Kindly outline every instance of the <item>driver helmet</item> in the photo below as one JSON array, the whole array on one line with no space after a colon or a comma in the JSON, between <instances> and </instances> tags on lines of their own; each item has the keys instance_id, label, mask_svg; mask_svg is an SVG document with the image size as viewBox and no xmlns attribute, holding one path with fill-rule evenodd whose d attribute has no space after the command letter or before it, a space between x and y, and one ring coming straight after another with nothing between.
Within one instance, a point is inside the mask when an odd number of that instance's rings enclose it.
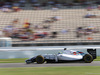
<instances>
[{"instance_id":1,"label":"driver helmet","mask_svg":"<svg viewBox=\"0 0 100 75\"><path fill-rule=\"evenodd\" d=\"M62 54L63 53L59 51L58 54Z\"/></svg>"}]
</instances>

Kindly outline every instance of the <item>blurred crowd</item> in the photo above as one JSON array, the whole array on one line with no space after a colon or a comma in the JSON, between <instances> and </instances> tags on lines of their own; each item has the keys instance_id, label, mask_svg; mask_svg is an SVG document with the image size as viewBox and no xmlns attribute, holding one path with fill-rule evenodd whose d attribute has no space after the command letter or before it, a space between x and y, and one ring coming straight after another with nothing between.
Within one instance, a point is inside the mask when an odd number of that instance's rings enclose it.
<instances>
[{"instance_id":1,"label":"blurred crowd","mask_svg":"<svg viewBox=\"0 0 100 75\"><path fill-rule=\"evenodd\" d=\"M11 25L5 26L2 30L1 32L0 30L0 36L4 36L13 38L14 39L20 39L24 41L34 40L38 39L47 38L56 38L59 33L66 35L68 34L66 33L73 32L75 33L77 38L82 38L80 37L86 36L97 33L99 33L100 31L98 28L99 27L89 26L77 27L75 31L71 30L68 28L63 29L59 31L51 31L53 32L49 31L52 30L52 26L51 25L49 26L50 25L47 26L43 25L45 21L44 20L41 24L35 25L31 23L27 20L24 21L22 26L20 27L16 26L16 24L18 24L20 20L18 19L14 19L16 20L13 20ZM47 23L51 23L49 24L53 23L55 21L55 22L58 21L63 20L61 19L56 18L58 19L54 19L54 17L49 18L52 20L50 21L54 21L52 22L45 22ZM56 15L55 17L57 17Z\"/></svg>"},{"instance_id":2,"label":"blurred crowd","mask_svg":"<svg viewBox=\"0 0 100 75\"><path fill-rule=\"evenodd\" d=\"M58 31L54 31L50 32L51 28L52 29L51 25L47 25L43 24L46 23L51 24L64 19L61 18L63 17L56 15L58 16L54 16L46 18L47 19L42 22L43 23L37 24L35 25L31 23L27 20L25 20L25 23L24 21L22 27L19 27L15 25L18 24L20 20L21 19L14 19L12 22L12 24L5 27L4 28L1 32L0 30L0 36L4 36L14 38L20 39L26 41L31 40L35 40L39 38L39 39L42 38L40 39L45 38L56 38L59 33L65 34L64 33L72 32L74 30L70 30L68 27L68 29L66 28L62 30ZM41 9L41 7L49 6L50 5L52 6L52 10L55 11L60 10L58 9L62 6L73 7L71 6L84 5L82 6L86 5L87 7L86 6L87 11L92 11L94 9L99 9L100 11L100 6L98 5L94 5L96 4L100 4L100 2L99 1L95 2L91 3L93 2L89 2L82 0L84 1L79 2L79 3L76 1L73 3L59 2L56 0L52 1L54 0L49 0L46 2L41 3L37 0L29 0L28 2L33 6L35 10ZM27 2L27 0L21 0L13 1L15 0L11 0L8 2L0 2L0 10L3 12L17 12L23 10L21 7L24 7ZM84 36L89 35L96 33L99 33L99 29L97 27L91 26L86 26L84 27L77 27L75 31L74 31L76 35L77 38ZM94 13L95 14L88 13L83 17L88 18L97 18L97 17L99 18L100 16L99 16ZM78 4L76 4L77 2ZM44 31L45 30L47 31Z\"/></svg>"},{"instance_id":3,"label":"blurred crowd","mask_svg":"<svg viewBox=\"0 0 100 75\"><path fill-rule=\"evenodd\" d=\"M6 2L2 1L0 3L0 10L4 12L17 12L23 9L20 8L20 6L23 6L26 0L19 0L17 1L11 0Z\"/></svg>"},{"instance_id":4,"label":"blurred crowd","mask_svg":"<svg viewBox=\"0 0 100 75\"><path fill-rule=\"evenodd\" d=\"M95 33L99 33L100 32L98 28L93 26L86 26L84 27L78 27L76 31L77 37L87 36L88 35Z\"/></svg>"},{"instance_id":5,"label":"blurred crowd","mask_svg":"<svg viewBox=\"0 0 100 75\"><path fill-rule=\"evenodd\" d=\"M57 9L62 7L63 6L70 8L73 6L87 6L87 10L91 10L96 8L100 9L100 6L96 7L98 6L95 6L100 4L100 1L93 1L79 0L75 0L72 2L68 2L64 1L60 2L62 1L59 2L58 0L48 0L45 2L42 1L41 3L39 0L16 0L18 1L12 0L7 0L9 1L4 2L6 1L0 1L0 10L4 12L16 12L24 9L20 7L25 7L26 5L25 4L29 3L31 7L32 5L33 9L38 10L38 9L42 9L42 7L51 6L52 6L53 11L54 10L58 10Z\"/></svg>"},{"instance_id":6,"label":"blurred crowd","mask_svg":"<svg viewBox=\"0 0 100 75\"><path fill-rule=\"evenodd\" d=\"M47 24L51 23L49 24L56 22L56 21L60 21L62 19L58 16L53 16L55 17L50 17L48 22L48 19L39 24L35 25L34 25L27 20L24 21L22 26L20 27L19 27L15 25L21 22L18 22L21 20L17 19L13 20L11 25L5 26L4 28L0 33L0 35L1 33L3 37L4 36L18 39L25 40L23 41L34 40L40 38L47 38L45 37L50 38L56 38L56 36L58 32L54 31L55 32L50 32L51 27L49 26L51 25L44 25L44 23L49 23Z\"/></svg>"}]
</instances>

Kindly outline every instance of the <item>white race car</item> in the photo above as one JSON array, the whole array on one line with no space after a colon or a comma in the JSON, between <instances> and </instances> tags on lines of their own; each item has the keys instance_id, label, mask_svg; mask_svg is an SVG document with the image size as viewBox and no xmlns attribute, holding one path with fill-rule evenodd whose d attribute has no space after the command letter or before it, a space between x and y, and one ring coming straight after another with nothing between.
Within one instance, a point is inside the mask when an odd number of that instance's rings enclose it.
<instances>
[{"instance_id":1,"label":"white race car","mask_svg":"<svg viewBox=\"0 0 100 75\"><path fill-rule=\"evenodd\" d=\"M45 62L46 61L48 63L61 63L71 61L83 61L87 63L91 63L95 58L96 60L96 49L87 49L88 54L87 52L87 54L80 51L74 50L66 50L66 48L64 48L63 52L58 52L58 54L50 54L38 55L29 59L28 59L25 61L27 65L28 64L32 63L37 62L37 64L41 64Z\"/></svg>"}]
</instances>

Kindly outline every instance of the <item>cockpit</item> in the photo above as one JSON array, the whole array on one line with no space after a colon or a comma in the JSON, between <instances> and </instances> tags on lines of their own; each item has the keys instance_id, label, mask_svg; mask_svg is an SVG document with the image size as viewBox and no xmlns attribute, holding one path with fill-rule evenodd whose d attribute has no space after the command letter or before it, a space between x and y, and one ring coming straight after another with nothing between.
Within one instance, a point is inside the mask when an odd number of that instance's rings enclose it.
<instances>
[{"instance_id":1,"label":"cockpit","mask_svg":"<svg viewBox=\"0 0 100 75\"><path fill-rule=\"evenodd\" d=\"M67 50L63 51L63 54L70 54L75 55L79 54L79 52L75 50Z\"/></svg>"}]
</instances>

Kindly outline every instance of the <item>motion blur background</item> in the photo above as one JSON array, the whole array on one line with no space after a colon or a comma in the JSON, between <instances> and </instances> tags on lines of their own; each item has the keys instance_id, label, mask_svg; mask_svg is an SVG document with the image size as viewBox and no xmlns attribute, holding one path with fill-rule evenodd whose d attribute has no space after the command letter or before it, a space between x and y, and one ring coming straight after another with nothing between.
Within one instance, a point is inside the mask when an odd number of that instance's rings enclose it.
<instances>
[{"instance_id":1,"label":"motion blur background","mask_svg":"<svg viewBox=\"0 0 100 75\"><path fill-rule=\"evenodd\" d=\"M0 37L8 37L12 38L12 42L13 46L42 46L63 45L95 45L100 44L100 1L98 0L0 0Z\"/></svg>"}]
</instances>

